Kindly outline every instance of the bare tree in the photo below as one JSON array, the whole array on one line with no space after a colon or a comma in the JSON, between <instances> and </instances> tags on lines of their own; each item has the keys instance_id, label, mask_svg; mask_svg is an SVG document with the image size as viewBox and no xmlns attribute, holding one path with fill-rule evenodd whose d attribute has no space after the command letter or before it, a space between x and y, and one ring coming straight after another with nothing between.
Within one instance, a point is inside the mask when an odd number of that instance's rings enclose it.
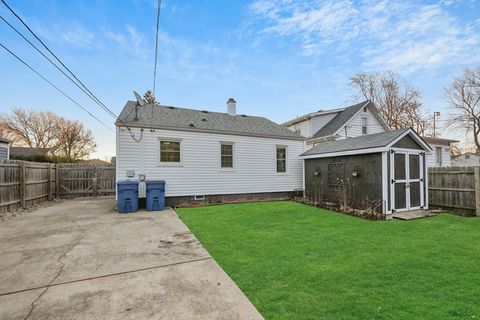
<instances>
[{"instance_id":1,"label":"bare tree","mask_svg":"<svg viewBox=\"0 0 480 320\"><path fill-rule=\"evenodd\" d=\"M70 160L79 160L88 157L93 152L94 152L97 146L94 140L91 130L85 129L83 124L77 121L68 120L60 117L57 122L56 140L56 146L54 154L57 156L66 158Z\"/></svg>"},{"instance_id":2,"label":"bare tree","mask_svg":"<svg viewBox=\"0 0 480 320\"><path fill-rule=\"evenodd\" d=\"M2 131L12 139L14 145L23 146L45 148L52 148L54 145L56 130L56 120L57 116L53 113L48 111L40 111L26 110L19 108L13 108L11 114L7 115L2 115L0 119L3 128Z\"/></svg>"},{"instance_id":3,"label":"bare tree","mask_svg":"<svg viewBox=\"0 0 480 320\"><path fill-rule=\"evenodd\" d=\"M19 108L13 108L11 114L0 115L0 134L5 137L12 140L14 145L43 148L49 148L52 155L65 158L65 160L72 161L78 160L86 157L97 148L91 131L85 128L83 124L78 121L69 120L48 111L40 111L26 110Z\"/></svg>"},{"instance_id":4,"label":"bare tree","mask_svg":"<svg viewBox=\"0 0 480 320\"><path fill-rule=\"evenodd\" d=\"M472 135L473 141L476 148L476 152L480 152L480 66L476 69L465 69L463 75L460 76L454 79L449 87L445 89L445 97L449 105L452 110L452 114L448 124L450 126L465 130Z\"/></svg>"},{"instance_id":5,"label":"bare tree","mask_svg":"<svg viewBox=\"0 0 480 320\"><path fill-rule=\"evenodd\" d=\"M379 112L393 130L407 127L411 127L421 135L425 135L430 129L431 119L422 112L421 96L419 91L400 79L399 75L391 71L384 72L359 73L350 78L350 86L356 89L355 99L364 99L372 101L378 109Z\"/></svg>"}]
</instances>

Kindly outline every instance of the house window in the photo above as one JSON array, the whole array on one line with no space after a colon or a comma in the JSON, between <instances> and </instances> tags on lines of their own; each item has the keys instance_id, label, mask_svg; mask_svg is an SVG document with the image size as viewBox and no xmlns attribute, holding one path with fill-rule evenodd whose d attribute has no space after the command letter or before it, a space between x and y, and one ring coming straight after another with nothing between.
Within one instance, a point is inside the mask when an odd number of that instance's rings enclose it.
<instances>
[{"instance_id":1,"label":"house window","mask_svg":"<svg viewBox=\"0 0 480 320\"><path fill-rule=\"evenodd\" d=\"M277 146L276 151L276 167L277 172L286 172L286 147L283 147Z\"/></svg>"},{"instance_id":2,"label":"house window","mask_svg":"<svg viewBox=\"0 0 480 320\"><path fill-rule=\"evenodd\" d=\"M362 117L362 134L367 134L368 132L367 125L368 127L368 118L366 117Z\"/></svg>"},{"instance_id":3,"label":"house window","mask_svg":"<svg viewBox=\"0 0 480 320\"><path fill-rule=\"evenodd\" d=\"M435 148L436 154L436 163L438 167L441 167L443 162L442 155L442 149L441 147L437 147Z\"/></svg>"},{"instance_id":4,"label":"house window","mask_svg":"<svg viewBox=\"0 0 480 320\"><path fill-rule=\"evenodd\" d=\"M465 155L465 159L470 159L470 155Z\"/></svg>"},{"instance_id":5,"label":"house window","mask_svg":"<svg viewBox=\"0 0 480 320\"><path fill-rule=\"evenodd\" d=\"M179 141L160 140L160 162L163 163L180 163L181 161L181 154L180 141Z\"/></svg>"},{"instance_id":6,"label":"house window","mask_svg":"<svg viewBox=\"0 0 480 320\"><path fill-rule=\"evenodd\" d=\"M221 146L221 168L233 168L233 144L222 143Z\"/></svg>"},{"instance_id":7,"label":"house window","mask_svg":"<svg viewBox=\"0 0 480 320\"><path fill-rule=\"evenodd\" d=\"M300 134L301 133L301 129L297 128L294 130L295 133Z\"/></svg>"}]
</instances>

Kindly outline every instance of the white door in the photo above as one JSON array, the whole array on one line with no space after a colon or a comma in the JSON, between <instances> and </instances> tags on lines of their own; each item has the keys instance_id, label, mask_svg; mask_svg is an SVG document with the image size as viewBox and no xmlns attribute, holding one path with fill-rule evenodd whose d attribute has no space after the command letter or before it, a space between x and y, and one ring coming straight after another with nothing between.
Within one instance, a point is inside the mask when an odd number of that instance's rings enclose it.
<instances>
[{"instance_id":1,"label":"white door","mask_svg":"<svg viewBox=\"0 0 480 320\"><path fill-rule=\"evenodd\" d=\"M420 151L406 151L398 149L392 151L391 156L391 196L392 208L395 211L403 211L420 209L424 207L424 165L424 153Z\"/></svg>"}]
</instances>

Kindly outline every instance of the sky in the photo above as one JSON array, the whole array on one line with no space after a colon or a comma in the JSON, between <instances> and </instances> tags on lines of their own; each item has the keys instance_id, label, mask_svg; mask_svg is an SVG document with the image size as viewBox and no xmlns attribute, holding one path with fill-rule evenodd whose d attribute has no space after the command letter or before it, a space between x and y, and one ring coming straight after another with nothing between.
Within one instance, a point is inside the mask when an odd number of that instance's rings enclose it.
<instances>
[{"instance_id":1,"label":"sky","mask_svg":"<svg viewBox=\"0 0 480 320\"><path fill-rule=\"evenodd\" d=\"M443 96L445 87L467 67L480 67L480 1L463 1L314 1L272 0L238 1L206 0L163 0L161 9L156 98L162 104L224 112L229 96L237 99L237 113L264 116L279 123L316 110L345 107L353 102L354 91L349 85L349 78L356 73L391 70L396 72L406 81L421 91L423 105L429 112L438 111L442 114L438 125L442 127L449 111ZM127 0L117 1L5 0L9 4L99 99L118 115L127 100L134 100L133 90L142 93L152 88L155 40L156 0ZM115 155L115 134L104 127L0 48L0 112L7 112L13 107L52 111L68 118L81 120L94 134L99 148L91 157L104 159ZM115 121L74 86L0 20L0 41L113 129ZM0 14L27 35L28 33L0 2ZM465 139L464 134L440 128L442 137Z\"/></svg>"}]
</instances>

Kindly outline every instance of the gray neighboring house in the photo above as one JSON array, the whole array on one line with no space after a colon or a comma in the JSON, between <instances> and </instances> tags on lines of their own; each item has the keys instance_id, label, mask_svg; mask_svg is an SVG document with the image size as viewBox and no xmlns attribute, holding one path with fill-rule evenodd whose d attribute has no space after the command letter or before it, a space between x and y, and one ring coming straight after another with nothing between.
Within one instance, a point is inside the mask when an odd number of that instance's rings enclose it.
<instances>
[{"instance_id":1,"label":"gray neighboring house","mask_svg":"<svg viewBox=\"0 0 480 320\"><path fill-rule=\"evenodd\" d=\"M305 140L302 136L263 117L236 114L236 100L230 99L227 103L227 112L215 112L160 105L145 104L141 106L135 102L127 102L116 122L116 169L117 180L128 179L137 179L141 181L139 188L139 198L145 198L145 187L144 180L161 179L166 181L166 195L167 205L176 205L195 201L218 202L239 199L249 199L285 197L303 188L303 162L299 156L305 149Z\"/></svg>"},{"instance_id":2,"label":"gray neighboring house","mask_svg":"<svg viewBox=\"0 0 480 320\"><path fill-rule=\"evenodd\" d=\"M10 159L10 149L11 141L5 138L0 137L0 160L6 160Z\"/></svg>"},{"instance_id":3,"label":"gray neighboring house","mask_svg":"<svg viewBox=\"0 0 480 320\"><path fill-rule=\"evenodd\" d=\"M458 167L467 166L480 166L480 153L476 153L468 152L470 153L466 153L459 155L453 156L452 159L452 166L460 166Z\"/></svg>"},{"instance_id":4,"label":"gray neighboring house","mask_svg":"<svg viewBox=\"0 0 480 320\"><path fill-rule=\"evenodd\" d=\"M345 190L351 207L360 209L373 208L378 212L385 214L387 218L395 212L423 209L428 209L428 189L426 155L432 151L430 147L412 128L397 130L360 136L347 139L326 141L319 143L314 147L301 155L305 162L305 194L307 198L316 199L338 203L340 190Z\"/></svg>"}]
</instances>

